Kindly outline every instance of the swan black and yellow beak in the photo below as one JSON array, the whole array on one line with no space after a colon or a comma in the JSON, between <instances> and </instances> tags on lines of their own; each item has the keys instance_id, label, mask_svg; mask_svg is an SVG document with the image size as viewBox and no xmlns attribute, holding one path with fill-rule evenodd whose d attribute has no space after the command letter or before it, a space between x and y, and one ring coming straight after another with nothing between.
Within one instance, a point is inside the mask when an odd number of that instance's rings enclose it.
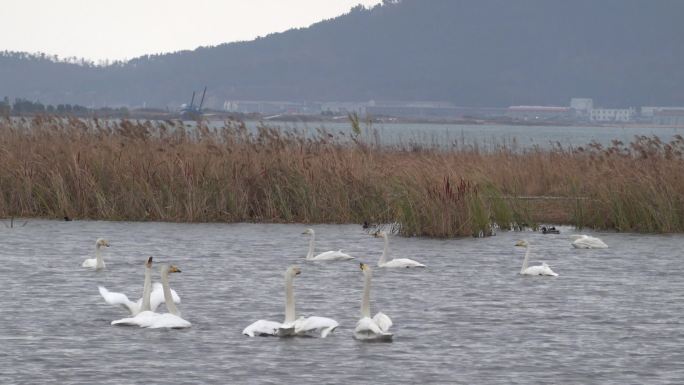
<instances>
[{"instance_id":1,"label":"swan black and yellow beak","mask_svg":"<svg viewBox=\"0 0 684 385\"><path fill-rule=\"evenodd\" d=\"M146 265L146 267L150 268L152 265L153 257L150 256L147 261L145 265Z\"/></svg>"},{"instance_id":2,"label":"swan black and yellow beak","mask_svg":"<svg viewBox=\"0 0 684 385\"><path fill-rule=\"evenodd\" d=\"M177 266L173 265L172 264L169 268L169 273L180 273L182 272Z\"/></svg>"},{"instance_id":3,"label":"swan black and yellow beak","mask_svg":"<svg viewBox=\"0 0 684 385\"><path fill-rule=\"evenodd\" d=\"M360 268L363 272L364 271L368 269L368 265L364 263L360 263Z\"/></svg>"},{"instance_id":4,"label":"swan black and yellow beak","mask_svg":"<svg viewBox=\"0 0 684 385\"><path fill-rule=\"evenodd\" d=\"M294 274L296 275L300 275L301 273L301 269L297 267L296 266L293 270Z\"/></svg>"}]
</instances>

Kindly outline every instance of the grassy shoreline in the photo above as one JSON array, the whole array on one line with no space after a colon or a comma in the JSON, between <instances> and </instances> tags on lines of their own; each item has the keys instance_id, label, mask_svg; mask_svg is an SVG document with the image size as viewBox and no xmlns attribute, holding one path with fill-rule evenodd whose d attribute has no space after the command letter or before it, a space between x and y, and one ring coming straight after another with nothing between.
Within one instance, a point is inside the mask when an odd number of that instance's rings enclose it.
<instances>
[{"instance_id":1,"label":"grassy shoreline","mask_svg":"<svg viewBox=\"0 0 684 385\"><path fill-rule=\"evenodd\" d=\"M515 151L503 147L486 153L470 146L448 152L429 148L381 147L353 135L342 138L323 132L312 138L263 126L253 134L236 121L214 130L203 125L188 131L181 123L84 120L38 116L29 122L0 120L0 217L82 218L112 220L149 220L187 222L280 222L329 223L400 222L403 235L446 237L487 233L492 223L504 228L522 224L551 223L639 232L684 232L684 138L678 137L666 144L655 137L640 137L630 144L615 143L607 148L594 143L582 148Z\"/></svg>"}]
</instances>

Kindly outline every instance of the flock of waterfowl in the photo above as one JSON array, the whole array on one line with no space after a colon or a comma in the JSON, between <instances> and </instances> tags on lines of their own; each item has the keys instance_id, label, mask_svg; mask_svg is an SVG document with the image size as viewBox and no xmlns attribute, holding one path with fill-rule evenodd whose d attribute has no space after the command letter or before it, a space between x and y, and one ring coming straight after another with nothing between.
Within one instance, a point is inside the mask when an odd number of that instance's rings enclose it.
<instances>
[{"instance_id":1,"label":"flock of waterfowl","mask_svg":"<svg viewBox=\"0 0 684 385\"><path fill-rule=\"evenodd\" d=\"M160 268L161 283L152 283L152 268L153 258L149 257L145 264L143 296L134 303L125 294L108 291L104 286L99 286L99 292L107 304L123 307L129 313L129 317L111 321L112 325L138 326L145 328L187 328L191 326L190 322L182 318L177 306L181 301L179 295L169 286L169 274L182 272L177 266L164 264ZM308 336L325 338L339 326L338 322L331 318L317 316L303 317L296 317L294 295L294 278L302 272L298 266L289 266L285 272L285 289L286 297L284 322L257 320L245 328L242 333L250 337L261 336L274 336L283 337ZM368 264L359 263L364 276L364 285L361 309L361 316L353 332L354 339L368 341L391 341L393 334L388 331L393 323L389 317L380 311L371 318L370 303L370 293L372 270ZM389 244L387 232L380 231L373 234L384 239L384 250L377 264L378 268L425 268L424 264L408 258L389 259ZM303 234L311 235L306 261L330 261L351 260L355 258L339 250L315 254L315 233L313 229L308 229ZM559 276L545 263L534 266L529 266L530 249L528 241L520 240L515 245L527 248L520 272L521 275ZM96 241L96 256L83 262L82 266L98 270L106 268L100 249L110 246L107 240L101 238ZM571 244L576 248L607 248L606 244L597 238L579 234ZM155 312L163 302L166 306L168 313Z\"/></svg>"}]
</instances>

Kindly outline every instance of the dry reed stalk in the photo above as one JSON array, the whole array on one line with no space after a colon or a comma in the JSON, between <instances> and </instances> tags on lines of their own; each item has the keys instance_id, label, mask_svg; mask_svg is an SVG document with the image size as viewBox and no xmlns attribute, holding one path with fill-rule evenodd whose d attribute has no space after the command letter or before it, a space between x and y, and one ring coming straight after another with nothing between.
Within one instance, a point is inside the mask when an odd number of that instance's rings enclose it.
<instances>
[{"instance_id":1,"label":"dry reed stalk","mask_svg":"<svg viewBox=\"0 0 684 385\"><path fill-rule=\"evenodd\" d=\"M515 151L503 147L492 151L480 151L476 146L449 151L413 146L387 148L364 142L357 136L346 142L323 131L312 137L263 126L253 133L239 122L228 122L222 128L186 127L180 122L146 122L89 120L37 117L32 120L1 120L0 125L0 216L49 217L68 217L118 220L318 222L339 223L402 222L402 234L442 237L487 233L494 222L505 228L517 225L550 222L628 231L675 232L684 230L684 180L682 176L684 141L680 136L667 144L656 138L640 137L628 145L617 142L606 148L594 143L585 148ZM515 197L540 197L535 199L519 199ZM546 196L564 198L551 201Z\"/></svg>"}]
</instances>

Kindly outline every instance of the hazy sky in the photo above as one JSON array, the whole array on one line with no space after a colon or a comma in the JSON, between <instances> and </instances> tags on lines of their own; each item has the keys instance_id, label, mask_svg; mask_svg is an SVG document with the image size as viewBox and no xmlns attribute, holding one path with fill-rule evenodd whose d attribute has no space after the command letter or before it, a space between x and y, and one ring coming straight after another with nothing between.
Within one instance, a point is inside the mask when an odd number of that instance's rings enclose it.
<instances>
[{"instance_id":1,"label":"hazy sky","mask_svg":"<svg viewBox=\"0 0 684 385\"><path fill-rule=\"evenodd\" d=\"M0 7L2 18L0 25L0 50L42 52L66 57L73 56L94 60L131 58L145 54L174 51L241 40L250 40L256 37L297 27L304 27L318 21L345 13L354 5L361 4L368 6L380 3L379 0L142 0L1 0Z\"/></svg>"}]
</instances>

